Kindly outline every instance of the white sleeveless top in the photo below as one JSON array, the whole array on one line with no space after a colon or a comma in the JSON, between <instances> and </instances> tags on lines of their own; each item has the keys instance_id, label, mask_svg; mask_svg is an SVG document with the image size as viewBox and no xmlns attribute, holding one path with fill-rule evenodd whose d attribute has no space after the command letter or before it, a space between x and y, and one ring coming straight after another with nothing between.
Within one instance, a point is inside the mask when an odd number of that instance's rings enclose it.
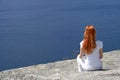
<instances>
[{"instance_id":1,"label":"white sleeveless top","mask_svg":"<svg viewBox=\"0 0 120 80\"><path fill-rule=\"evenodd\" d=\"M83 69L88 70L92 70L101 69L102 68L102 64L99 56L99 51L102 47L103 49L103 42L101 41L96 41L96 47L90 55L86 55L84 61L84 65L82 65ZM80 47L82 47L83 41L80 42Z\"/></svg>"}]
</instances>

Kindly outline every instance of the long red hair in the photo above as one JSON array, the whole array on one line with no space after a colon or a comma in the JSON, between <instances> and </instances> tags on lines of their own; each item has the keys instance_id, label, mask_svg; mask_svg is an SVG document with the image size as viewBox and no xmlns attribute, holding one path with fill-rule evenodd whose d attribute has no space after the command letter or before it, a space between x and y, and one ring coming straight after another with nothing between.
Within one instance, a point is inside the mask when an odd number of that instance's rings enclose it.
<instances>
[{"instance_id":1,"label":"long red hair","mask_svg":"<svg viewBox=\"0 0 120 80\"><path fill-rule=\"evenodd\" d=\"M90 54L96 47L96 31L94 27L95 26L90 25L88 26L86 26L86 28L84 32L84 36L82 49L86 54Z\"/></svg>"}]
</instances>

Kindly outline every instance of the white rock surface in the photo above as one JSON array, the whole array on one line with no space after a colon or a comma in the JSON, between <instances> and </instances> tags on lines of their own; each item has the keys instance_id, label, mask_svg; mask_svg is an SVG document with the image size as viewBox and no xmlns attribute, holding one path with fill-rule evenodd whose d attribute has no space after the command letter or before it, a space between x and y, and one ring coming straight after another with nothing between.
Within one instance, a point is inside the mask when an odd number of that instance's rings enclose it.
<instances>
[{"instance_id":1,"label":"white rock surface","mask_svg":"<svg viewBox=\"0 0 120 80\"><path fill-rule=\"evenodd\" d=\"M103 63L103 70L97 71L86 71L79 73L77 70L77 66L76 59L60 61L50 63L46 64L33 65L33 66L24 67L16 69L14 69L3 71L0 72L0 80L120 80L120 50L116 50L116 51L105 52L104 54L104 58L102 59Z\"/></svg>"}]
</instances>

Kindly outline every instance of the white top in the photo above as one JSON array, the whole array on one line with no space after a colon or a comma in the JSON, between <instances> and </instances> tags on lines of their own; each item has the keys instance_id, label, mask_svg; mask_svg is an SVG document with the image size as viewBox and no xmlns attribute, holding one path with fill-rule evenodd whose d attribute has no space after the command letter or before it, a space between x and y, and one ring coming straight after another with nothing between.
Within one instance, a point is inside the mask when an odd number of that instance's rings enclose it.
<instances>
[{"instance_id":1,"label":"white top","mask_svg":"<svg viewBox=\"0 0 120 80\"><path fill-rule=\"evenodd\" d=\"M91 54L87 55L85 55L85 59L84 60L83 65L80 65L84 68L82 69L88 70L92 70L101 69L102 68L102 64L99 56L99 51L102 47L103 49L103 42L101 41L96 41L96 47ZM83 41L80 42L80 47L82 47ZM83 52L83 54L84 54L84 53Z\"/></svg>"}]
</instances>

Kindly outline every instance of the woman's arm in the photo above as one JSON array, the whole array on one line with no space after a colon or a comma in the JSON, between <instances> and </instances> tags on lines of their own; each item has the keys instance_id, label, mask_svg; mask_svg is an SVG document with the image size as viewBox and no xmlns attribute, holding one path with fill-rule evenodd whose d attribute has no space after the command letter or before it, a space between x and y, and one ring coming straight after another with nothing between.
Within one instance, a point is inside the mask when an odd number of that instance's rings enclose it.
<instances>
[{"instance_id":1,"label":"woman's arm","mask_svg":"<svg viewBox=\"0 0 120 80\"><path fill-rule=\"evenodd\" d=\"M102 47L99 51L99 54L101 60L103 57L103 50Z\"/></svg>"},{"instance_id":2,"label":"woman's arm","mask_svg":"<svg viewBox=\"0 0 120 80\"><path fill-rule=\"evenodd\" d=\"M83 55L81 47L80 50L79 56L81 59Z\"/></svg>"}]
</instances>

